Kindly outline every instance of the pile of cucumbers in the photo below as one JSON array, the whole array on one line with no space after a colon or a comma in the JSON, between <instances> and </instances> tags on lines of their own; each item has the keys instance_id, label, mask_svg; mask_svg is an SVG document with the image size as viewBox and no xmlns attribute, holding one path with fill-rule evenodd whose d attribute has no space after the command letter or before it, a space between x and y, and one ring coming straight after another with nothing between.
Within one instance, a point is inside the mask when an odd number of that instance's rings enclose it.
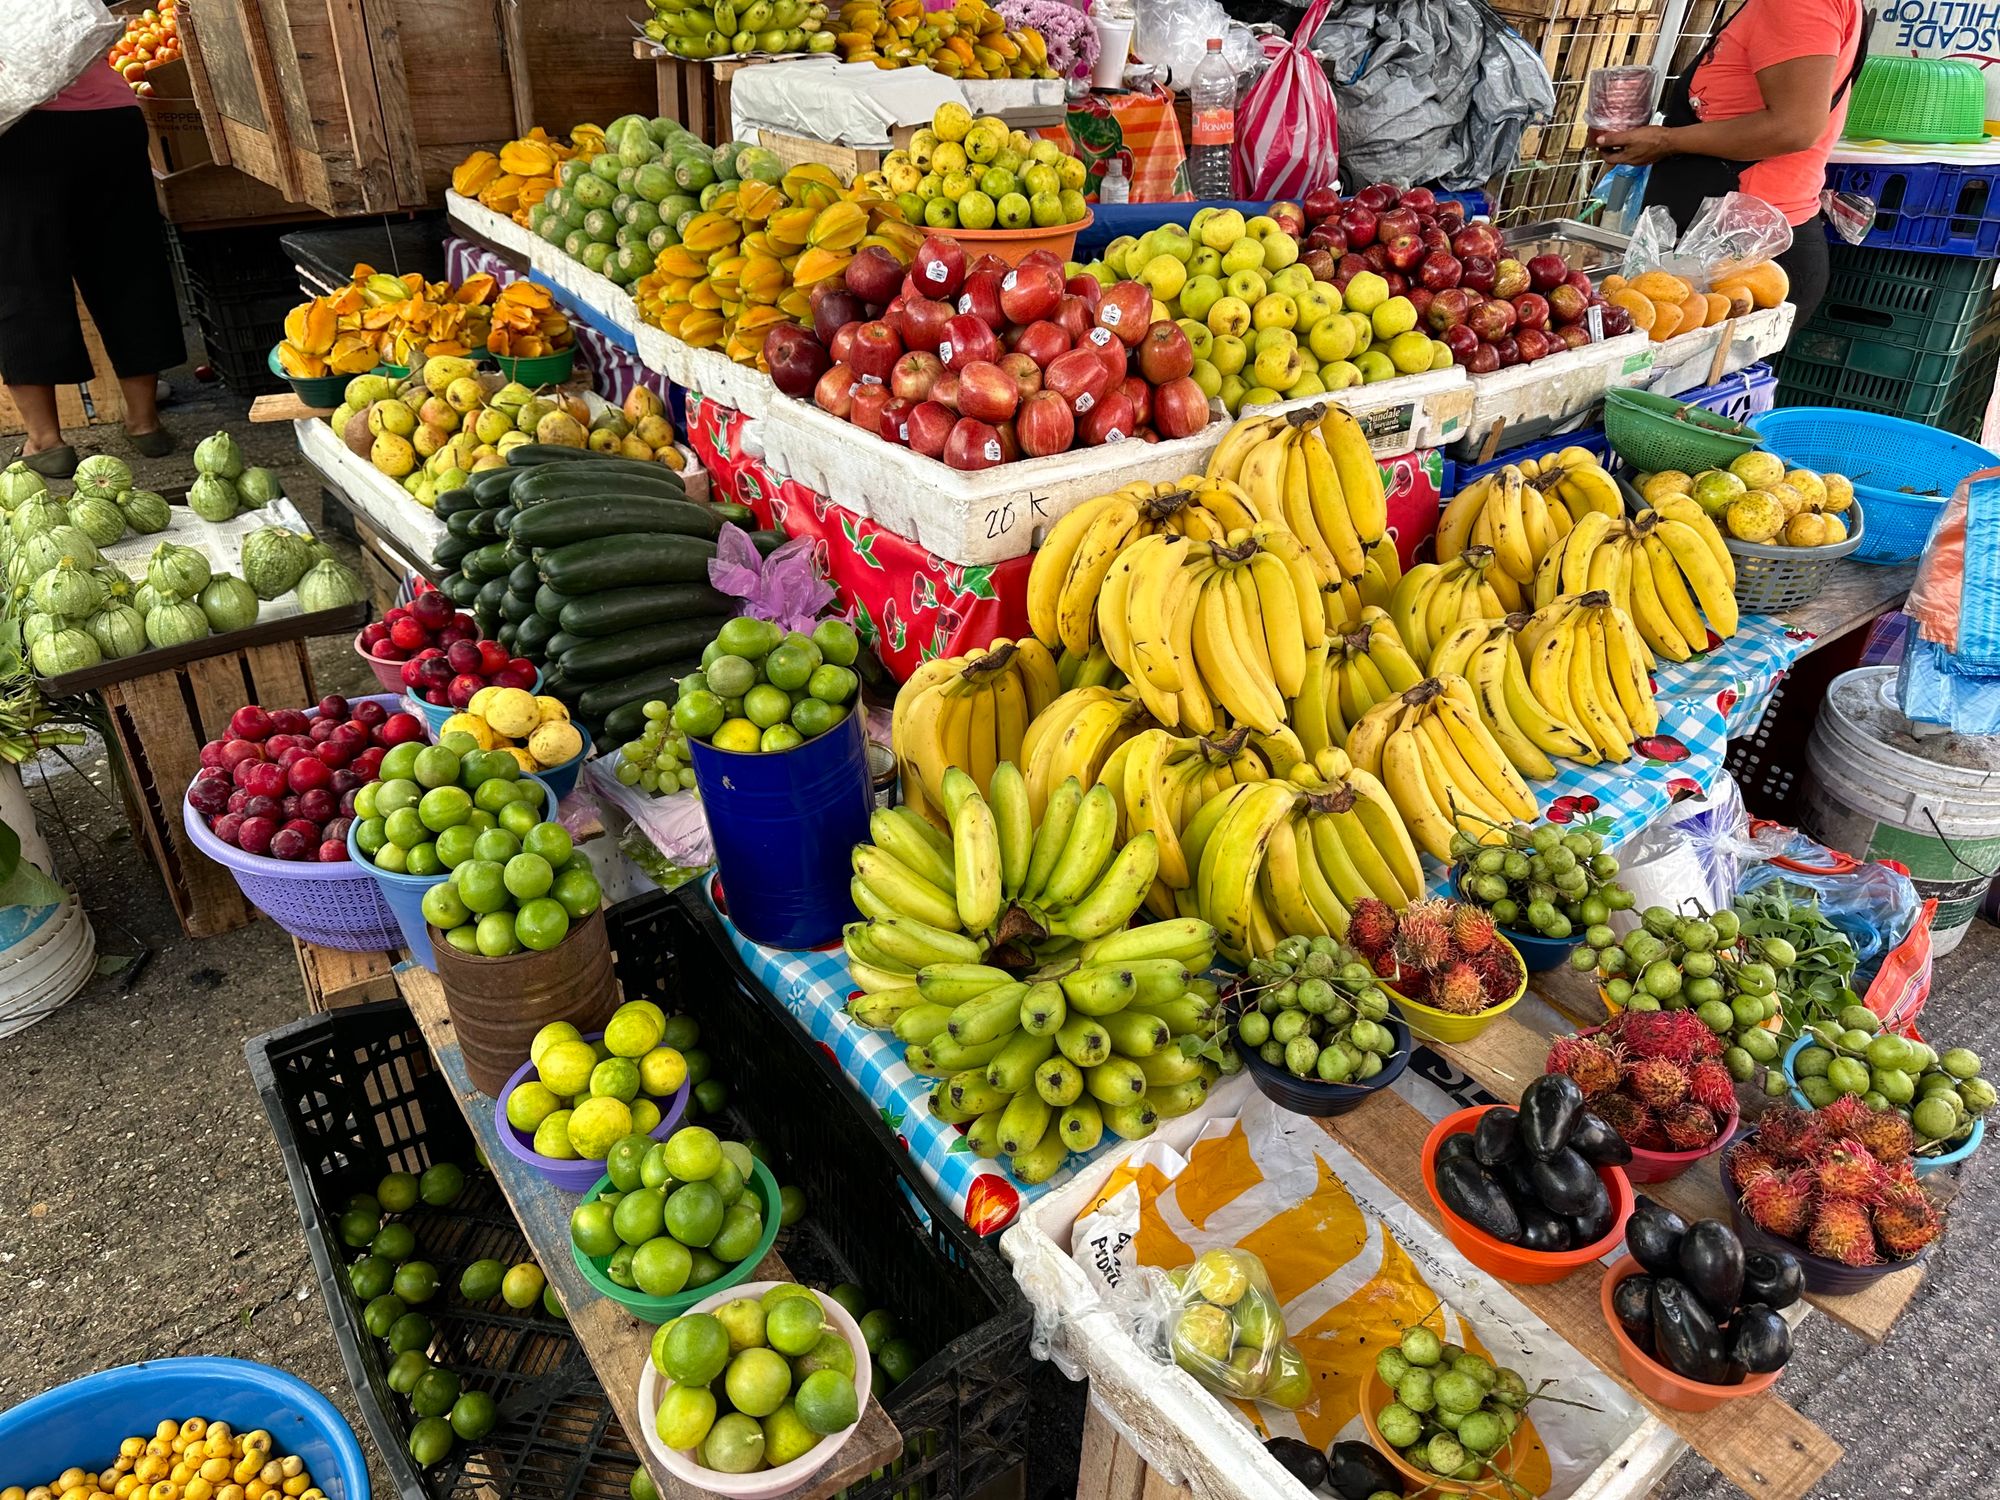
<instances>
[{"instance_id":1,"label":"pile of cucumbers","mask_svg":"<svg viewBox=\"0 0 2000 1500\"><path fill-rule=\"evenodd\" d=\"M681 476L666 467L564 446L525 444L508 451L506 466L476 472L465 487L438 495L435 506L448 531L432 555L444 594L473 613L481 632L541 667L544 692L559 698L596 738L627 739L643 728L643 705L650 699L672 700L676 681L699 668L701 652L737 604L706 581L723 524L754 525L747 507L688 501ZM752 533L766 554L784 540L780 532Z\"/></svg>"}]
</instances>

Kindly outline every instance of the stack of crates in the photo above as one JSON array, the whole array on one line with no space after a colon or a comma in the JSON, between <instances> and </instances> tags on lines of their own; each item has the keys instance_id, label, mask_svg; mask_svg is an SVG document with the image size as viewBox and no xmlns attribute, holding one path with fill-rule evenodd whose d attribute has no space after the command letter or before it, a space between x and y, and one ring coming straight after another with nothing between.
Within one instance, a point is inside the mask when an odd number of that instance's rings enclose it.
<instances>
[{"instance_id":1,"label":"stack of crates","mask_svg":"<svg viewBox=\"0 0 2000 1500\"><path fill-rule=\"evenodd\" d=\"M271 373L266 360L272 348L283 336L283 316L301 301L298 272L279 240L294 225L281 224L205 230L171 229L170 247L189 311L200 333L210 363L231 393L245 398L285 389L285 382Z\"/></svg>"},{"instance_id":2,"label":"stack of crates","mask_svg":"<svg viewBox=\"0 0 2000 1500\"><path fill-rule=\"evenodd\" d=\"M1875 243L1897 232L1928 238L1920 220L1904 212L1890 228L1877 227L1863 246L1830 243L1831 275L1827 295L1812 317L1795 331L1778 367L1777 406L1835 406L1903 418L1976 440L2000 364L2000 303L1992 294L2000 267L2000 220L1993 221L1996 235L1985 256L1947 247L1916 249ZM1877 198L1907 206L1919 182L1898 199ZM1879 191L1898 191L1902 184L1875 183Z\"/></svg>"}]
</instances>

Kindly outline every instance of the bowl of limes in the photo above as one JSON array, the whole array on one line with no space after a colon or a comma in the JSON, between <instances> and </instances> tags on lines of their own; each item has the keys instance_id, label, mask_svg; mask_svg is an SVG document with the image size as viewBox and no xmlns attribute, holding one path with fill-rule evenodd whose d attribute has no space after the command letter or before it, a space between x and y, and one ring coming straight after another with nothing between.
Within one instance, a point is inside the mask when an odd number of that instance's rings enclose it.
<instances>
[{"instance_id":1,"label":"bowl of limes","mask_svg":"<svg viewBox=\"0 0 2000 1500\"><path fill-rule=\"evenodd\" d=\"M703 1126L683 1126L663 1141L651 1143L643 1151L614 1148L605 1159L606 1172L571 1213L570 1231L574 1264L594 1289L645 1322L661 1323L676 1317L701 1298L744 1282L774 1243L784 1215L780 1189L769 1169L740 1142L723 1141Z\"/></svg>"},{"instance_id":2,"label":"bowl of limes","mask_svg":"<svg viewBox=\"0 0 2000 1500\"><path fill-rule=\"evenodd\" d=\"M872 1368L861 1328L836 1300L791 1282L757 1281L710 1295L656 1334L639 1386L639 1407L654 1417L643 1425L644 1441L671 1473L703 1492L744 1500L771 1500L795 1490L830 1461L854 1434L870 1397Z\"/></svg>"},{"instance_id":3,"label":"bowl of limes","mask_svg":"<svg viewBox=\"0 0 2000 1500\"><path fill-rule=\"evenodd\" d=\"M571 1022L552 1022L537 1033L530 1047L530 1060L513 1074L495 1101L496 1130L504 1149L568 1191L585 1192L603 1175L612 1152L642 1153L647 1140L665 1141L684 1116L691 1088L683 1048L692 1046L698 1032L690 1017L667 1017L650 1001L636 1000L618 1007L602 1032L581 1033Z\"/></svg>"}]
</instances>

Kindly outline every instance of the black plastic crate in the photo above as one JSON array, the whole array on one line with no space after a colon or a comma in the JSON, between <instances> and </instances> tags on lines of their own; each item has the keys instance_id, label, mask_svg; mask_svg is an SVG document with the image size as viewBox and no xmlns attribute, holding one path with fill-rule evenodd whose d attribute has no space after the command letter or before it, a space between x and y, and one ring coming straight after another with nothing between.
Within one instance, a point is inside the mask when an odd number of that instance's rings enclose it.
<instances>
[{"instance_id":1,"label":"black plastic crate","mask_svg":"<svg viewBox=\"0 0 2000 1500\"><path fill-rule=\"evenodd\" d=\"M205 230L170 228L170 248L176 270L189 291L219 301L288 291L296 304L300 282L294 262L280 240L297 225L281 224Z\"/></svg>"},{"instance_id":2,"label":"black plastic crate","mask_svg":"<svg viewBox=\"0 0 2000 1500\"><path fill-rule=\"evenodd\" d=\"M520 1313L500 1301L468 1307L455 1292L460 1269L486 1256L511 1264L529 1257L529 1249L491 1175L476 1166L473 1138L406 1005L392 1000L307 1019L252 1040L246 1048L252 1079L278 1139L347 1376L377 1442L382 1467L404 1500L488 1500L496 1493L514 1500L627 1500L630 1475L638 1462L583 1351L566 1323L536 1308ZM419 1471L402 1441L413 1422L406 1400L387 1388L385 1347L363 1327L335 1226L347 1200L393 1170L417 1171L448 1160L468 1169L468 1188L449 1209L419 1207L402 1218L416 1233L420 1254L441 1268L440 1294L422 1309L437 1328L431 1357L459 1373L466 1387L492 1393L502 1420L477 1445L459 1444L446 1464Z\"/></svg>"},{"instance_id":3,"label":"black plastic crate","mask_svg":"<svg viewBox=\"0 0 2000 1500\"><path fill-rule=\"evenodd\" d=\"M783 1165L779 1178L802 1186L810 1203L807 1219L778 1244L796 1277L823 1286L851 1280L869 1289L872 1303L892 1310L925 1359L916 1372L878 1398L905 1438L905 1457L882 1476L849 1486L845 1500L969 1500L987 1481L1024 1465L1043 1435L1031 1433L1031 1311L996 1250L973 1234L914 1167L894 1134L767 991L744 971L692 881L674 893L658 892L619 903L606 914L624 994L691 1013L702 1025L701 1045L733 1092L733 1105Z\"/></svg>"}]
</instances>

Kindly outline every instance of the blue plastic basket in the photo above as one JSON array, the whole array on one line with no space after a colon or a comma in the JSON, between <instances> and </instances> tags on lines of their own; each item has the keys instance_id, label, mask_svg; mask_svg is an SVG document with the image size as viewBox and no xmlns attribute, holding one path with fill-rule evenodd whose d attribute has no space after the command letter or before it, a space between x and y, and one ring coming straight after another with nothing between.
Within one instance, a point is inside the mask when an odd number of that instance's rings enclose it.
<instances>
[{"instance_id":1,"label":"blue plastic basket","mask_svg":"<svg viewBox=\"0 0 2000 1500\"><path fill-rule=\"evenodd\" d=\"M1854 480L1856 495L1866 510L1867 528L1855 560L1883 564L1911 561L1922 554L1935 520L1960 481L1975 471L2000 465L2000 456L1957 436L1894 417L1837 408L1790 406L1760 416L1754 424L1768 446L1790 465L1845 474ZM1888 484L1870 481L1880 471Z\"/></svg>"},{"instance_id":2,"label":"blue plastic basket","mask_svg":"<svg viewBox=\"0 0 2000 1500\"><path fill-rule=\"evenodd\" d=\"M1829 164L1826 183L1830 189L1873 199L1878 204L1873 226L1861 243L1870 248L1916 250L1939 255L1990 257L2000 253L2000 165L1952 166L1941 164L1846 164ZM1845 245L1829 221L1825 230L1831 244Z\"/></svg>"},{"instance_id":3,"label":"blue plastic basket","mask_svg":"<svg viewBox=\"0 0 2000 1500\"><path fill-rule=\"evenodd\" d=\"M133 1436L150 1438L160 1421L199 1417L227 1422L236 1431L268 1430L277 1456L298 1456L329 1500L370 1500L368 1469L352 1429L322 1394L290 1374L261 1364L229 1358L193 1357L148 1361L107 1370L55 1388L0 1415L0 1480L44 1485L72 1466L100 1472L115 1461L121 1439Z\"/></svg>"},{"instance_id":4,"label":"blue plastic basket","mask_svg":"<svg viewBox=\"0 0 2000 1500\"><path fill-rule=\"evenodd\" d=\"M1597 456L1607 467L1612 461L1610 445L1601 425L1565 433L1555 434L1511 448L1484 462L1456 463L1448 458L1440 494L1449 498L1482 477L1508 464L1518 464L1522 458L1539 458L1572 446L1585 448Z\"/></svg>"},{"instance_id":5,"label":"blue plastic basket","mask_svg":"<svg viewBox=\"0 0 2000 1500\"><path fill-rule=\"evenodd\" d=\"M1777 376L1768 362L1759 362L1744 367L1713 384L1681 392L1677 398L1683 402L1740 421L1747 421L1773 409L1778 385Z\"/></svg>"},{"instance_id":6,"label":"blue plastic basket","mask_svg":"<svg viewBox=\"0 0 2000 1500\"><path fill-rule=\"evenodd\" d=\"M1965 1141L1949 1153L1931 1156L1917 1156L1912 1159L1915 1173L1920 1177L1967 1160L1982 1145L1985 1128L1984 1117L1977 1117ZM1800 1108L1810 1110L1813 1106L1799 1084L1796 1072L1796 1059L1807 1046L1815 1043L1810 1033L1800 1036L1785 1052L1781 1064L1783 1076L1790 1088L1791 1098Z\"/></svg>"}]
</instances>

